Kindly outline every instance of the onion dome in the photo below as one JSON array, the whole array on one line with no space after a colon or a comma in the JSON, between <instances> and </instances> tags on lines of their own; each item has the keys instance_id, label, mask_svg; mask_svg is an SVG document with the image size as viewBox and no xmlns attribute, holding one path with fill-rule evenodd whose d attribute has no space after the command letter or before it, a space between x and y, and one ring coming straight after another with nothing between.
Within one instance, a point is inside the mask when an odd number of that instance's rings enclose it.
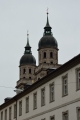
<instances>
[{"instance_id":1,"label":"onion dome","mask_svg":"<svg viewBox=\"0 0 80 120\"><path fill-rule=\"evenodd\" d=\"M23 65L29 64L32 65L36 65L36 60L34 56L32 55L31 48L29 44L29 40L28 35L30 34L27 34L27 43L25 47L24 55L21 57L20 62L20 66Z\"/></svg>"},{"instance_id":2,"label":"onion dome","mask_svg":"<svg viewBox=\"0 0 80 120\"><path fill-rule=\"evenodd\" d=\"M49 47L53 48L58 49L58 44L55 38L54 38L52 33L51 30L52 29L49 23L48 16L48 11L47 14L47 22L45 27L44 28L44 32L43 36L40 40L38 44L38 50L44 48L49 48Z\"/></svg>"}]
</instances>

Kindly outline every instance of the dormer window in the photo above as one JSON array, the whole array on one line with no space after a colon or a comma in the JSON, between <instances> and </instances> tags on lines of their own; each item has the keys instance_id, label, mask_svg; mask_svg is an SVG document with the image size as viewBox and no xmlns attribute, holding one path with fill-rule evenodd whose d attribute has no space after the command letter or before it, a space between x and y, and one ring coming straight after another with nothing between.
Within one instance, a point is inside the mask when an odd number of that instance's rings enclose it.
<instances>
[{"instance_id":1,"label":"dormer window","mask_svg":"<svg viewBox=\"0 0 80 120\"><path fill-rule=\"evenodd\" d=\"M26 74L26 69L24 67L23 72L23 74Z\"/></svg>"}]
</instances>

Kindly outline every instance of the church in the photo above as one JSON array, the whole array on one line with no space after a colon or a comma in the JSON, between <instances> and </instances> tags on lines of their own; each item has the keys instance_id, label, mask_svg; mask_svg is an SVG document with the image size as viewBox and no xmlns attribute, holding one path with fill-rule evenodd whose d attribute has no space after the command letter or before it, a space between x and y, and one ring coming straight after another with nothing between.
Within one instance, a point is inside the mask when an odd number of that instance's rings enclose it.
<instances>
[{"instance_id":1,"label":"church","mask_svg":"<svg viewBox=\"0 0 80 120\"><path fill-rule=\"evenodd\" d=\"M38 44L38 67L36 64L36 60L34 56L32 54L31 47L29 43L29 35L27 32L27 42L25 47L24 54L20 59L19 66L19 79L16 84L16 94L13 98L8 98L8 97L4 99L4 103L0 106L0 120L80 120L80 71L80 54L76 56L64 64L62 65L58 63L58 43L54 36L53 37L52 28L50 25L48 15L48 11L47 13L47 21L45 26L43 35L39 41Z\"/></svg>"},{"instance_id":2,"label":"church","mask_svg":"<svg viewBox=\"0 0 80 120\"><path fill-rule=\"evenodd\" d=\"M27 43L25 47L24 55L21 57L19 66L19 70L20 76L18 82L17 80L17 84L16 88L24 89L25 85L27 84L31 84L42 78L47 75L47 72L52 69L56 69L62 65L58 64L58 45L57 41L53 36L53 34L51 30L52 28L49 23L48 15L48 11L47 13L47 20L45 28L44 26L44 30L43 37L39 40L38 47L38 63L39 63L37 67L36 64L36 60L32 54L31 49L31 47L29 43L29 34L27 34Z\"/></svg>"}]
</instances>

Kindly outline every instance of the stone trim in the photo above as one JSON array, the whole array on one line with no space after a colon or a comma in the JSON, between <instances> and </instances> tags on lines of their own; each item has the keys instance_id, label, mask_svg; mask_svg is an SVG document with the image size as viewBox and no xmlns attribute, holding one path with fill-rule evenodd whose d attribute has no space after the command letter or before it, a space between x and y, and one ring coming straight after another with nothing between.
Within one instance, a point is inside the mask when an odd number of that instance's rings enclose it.
<instances>
[{"instance_id":1,"label":"stone trim","mask_svg":"<svg viewBox=\"0 0 80 120\"><path fill-rule=\"evenodd\" d=\"M63 104L53 108L45 111L32 116L31 116L26 119L22 119L25 120L31 120L33 118L38 117L42 115L53 111L61 108L67 106L76 102L80 101L80 98L74 100Z\"/></svg>"}]
</instances>

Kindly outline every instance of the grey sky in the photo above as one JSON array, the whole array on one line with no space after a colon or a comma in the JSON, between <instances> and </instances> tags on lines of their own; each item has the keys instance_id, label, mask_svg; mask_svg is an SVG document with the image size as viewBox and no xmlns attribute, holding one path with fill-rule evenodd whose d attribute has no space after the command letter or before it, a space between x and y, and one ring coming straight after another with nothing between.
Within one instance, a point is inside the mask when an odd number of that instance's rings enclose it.
<instances>
[{"instance_id":1,"label":"grey sky","mask_svg":"<svg viewBox=\"0 0 80 120\"><path fill-rule=\"evenodd\" d=\"M30 44L32 47L32 53L35 57L38 65L38 54L37 50L38 46L38 43L43 34L43 29L46 23L46 12L47 6L49 9L49 20L50 24L52 27L53 36L55 37L58 43L59 53L59 63L62 64L69 60L73 57L80 53L80 0L0 0L0 102L1 105L4 101L4 98L9 97L11 97L16 94L12 91L15 90L11 88L7 88L1 87L2 86L11 87L15 88L16 84L16 82L19 78L19 70L18 65L19 67L19 61L24 51L24 47L26 44L26 38L27 30L29 30L29 36Z\"/></svg>"}]
</instances>

